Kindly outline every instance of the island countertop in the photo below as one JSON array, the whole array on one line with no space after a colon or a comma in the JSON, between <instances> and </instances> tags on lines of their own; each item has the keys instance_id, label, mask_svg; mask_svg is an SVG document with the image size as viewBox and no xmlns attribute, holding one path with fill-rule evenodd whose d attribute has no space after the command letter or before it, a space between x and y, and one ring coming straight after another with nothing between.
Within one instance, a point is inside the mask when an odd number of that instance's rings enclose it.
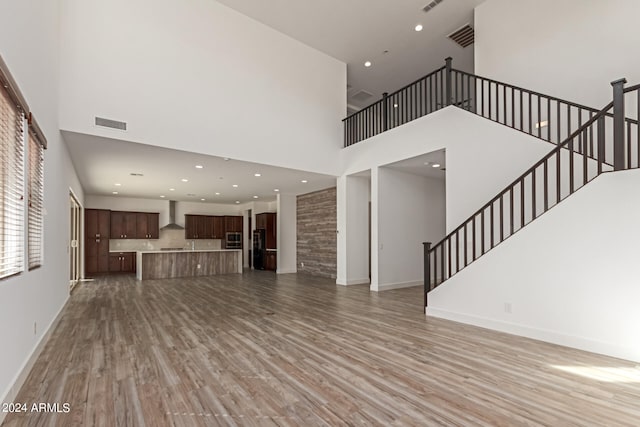
<instances>
[{"instance_id":1,"label":"island countertop","mask_svg":"<svg viewBox=\"0 0 640 427\"><path fill-rule=\"evenodd\" d=\"M156 250L136 251L136 273L138 280L209 276L223 274L242 273L242 250L238 249L200 250Z\"/></svg>"}]
</instances>

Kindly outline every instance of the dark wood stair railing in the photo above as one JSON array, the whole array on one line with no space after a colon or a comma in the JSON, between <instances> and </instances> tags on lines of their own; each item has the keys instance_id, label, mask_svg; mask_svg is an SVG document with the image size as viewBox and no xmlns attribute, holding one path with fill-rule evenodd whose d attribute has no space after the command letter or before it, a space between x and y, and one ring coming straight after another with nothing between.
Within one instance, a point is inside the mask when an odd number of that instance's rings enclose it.
<instances>
[{"instance_id":1,"label":"dark wood stair railing","mask_svg":"<svg viewBox=\"0 0 640 427\"><path fill-rule=\"evenodd\" d=\"M432 246L430 242L424 242L424 305L427 306L427 293L432 290L575 192L604 172L640 168L639 124L640 120L640 84L624 89L625 78L612 83L614 100L601 110L589 113L589 119L541 159L438 243ZM636 108L636 119L626 118L624 109L627 104Z\"/></svg>"},{"instance_id":2,"label":"dark wood stair railing","mask_svg":"<svg viewBox=\"0 0 640 427\"><path fill-rule=\"evenodd\" d=\"M385 93L381 99L344 119L344 146L346 147L451 105L458 107L503 125L557 145L562 142L597 113L597 109L477 75L454 69L451 58L447 58L444 66L390 94ZM583 148L589 150L588 156L594 158L592 146L576 145L572 148L580 154ZM629 126L637 125L637 120L625 119Z\"/></svg>"}]
</instances>

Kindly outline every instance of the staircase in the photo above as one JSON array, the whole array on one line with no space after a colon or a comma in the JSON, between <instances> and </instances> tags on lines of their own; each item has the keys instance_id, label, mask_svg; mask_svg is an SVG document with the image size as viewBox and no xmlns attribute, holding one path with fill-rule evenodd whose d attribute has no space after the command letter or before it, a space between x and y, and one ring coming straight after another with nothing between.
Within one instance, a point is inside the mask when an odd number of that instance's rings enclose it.
<instances>
[{"instance_id":1,"label":"staircase","mask_svg":"<svg viewBox=\"0 0 640 427\"><path fill-rule=\"evenodd\" d=\"M427 307L428 293L603 173L640 167L639 125L640 115L640 85L625 88L626 79L613 82L613 101L600 110L454 69L450 57L443 67L391 94L384 94L381 100L344 119L345 147L446 107L452 105L553 144L553 149L434 246L429 242L424 243L424 306ZM625 109L634 110L635 119L625 116Z\"/></svg>"}]
</instances>

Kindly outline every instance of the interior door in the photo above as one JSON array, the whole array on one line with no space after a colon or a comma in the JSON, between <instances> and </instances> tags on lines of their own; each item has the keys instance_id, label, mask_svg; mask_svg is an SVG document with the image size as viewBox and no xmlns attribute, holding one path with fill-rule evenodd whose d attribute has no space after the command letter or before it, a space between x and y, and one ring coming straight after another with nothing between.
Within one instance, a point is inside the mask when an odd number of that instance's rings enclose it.
<instances>
[{"instance_id":1,"label":"interior door","mask_svg":"<svg viewBox=\"0 0 640 427\"><path fill-rule=\"evenodd\" d=\"M70 282L70 290L77 285L81 277L81 226L82 210L79 203L70 192L69 200L70 202L70 220L69 253L69 258L70 272L69 276Z\"/></svg>"}]
</instances>

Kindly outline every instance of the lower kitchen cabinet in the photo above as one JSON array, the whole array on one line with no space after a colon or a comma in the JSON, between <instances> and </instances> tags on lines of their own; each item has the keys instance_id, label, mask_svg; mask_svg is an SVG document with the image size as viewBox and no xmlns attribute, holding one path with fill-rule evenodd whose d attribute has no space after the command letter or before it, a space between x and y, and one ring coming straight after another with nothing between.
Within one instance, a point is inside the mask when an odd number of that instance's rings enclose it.
<instances>
[{"instance_id":1,"label":"lower kitchen cabinet","mask_svg":"<svg viewBox=\"0 0 640 427\"><path fill-rule=\"evenodd\" d=\"M275 251L271 251L267 250L266 252L265 250L265 270L276 271L277 269L277 252Z\"/></svg>"},{"instance_id":2,"label":"lower kitchen cabinet","mask_svg":"<svg viewBox=\"0 0 640 427\"><path fill-rule=\"evenodd\" d=\"M109 257L109 272L114 273L136 273L136 252L117 252L115 253L111 253Z\"/></svg>"}]
</instances>

